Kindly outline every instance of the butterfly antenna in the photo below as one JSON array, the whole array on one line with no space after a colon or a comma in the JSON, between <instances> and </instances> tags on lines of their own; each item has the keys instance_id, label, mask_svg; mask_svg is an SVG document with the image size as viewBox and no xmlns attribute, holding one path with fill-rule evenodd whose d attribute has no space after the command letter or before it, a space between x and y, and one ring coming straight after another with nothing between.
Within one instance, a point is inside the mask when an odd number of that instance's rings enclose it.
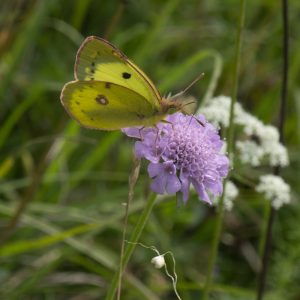
<instances>
[{"instance_id":1,"label":"butterfly antenna","mask_svg":"<svg viewBox=\"0 0 300 300\"><path fill-rule=\"evenodd\" d=\"M178 93L171 97L173 99L178 97L182 95L187 91L197 82L203 78L205 74L203 73L202 73L194 79L184 90Z\"/></svg>"},{"instance_id":2,"label":"butterfly antenna","mask_svg":"<svg viewBox=\"0 0 300 300\"><path fill-rule=\"evenodd\" d=\"M184 103L182 106L182 107L187 106L191 104L195 104L198 102L194 101L190 101L192 102Z\"/></svg>"}]
</instances>

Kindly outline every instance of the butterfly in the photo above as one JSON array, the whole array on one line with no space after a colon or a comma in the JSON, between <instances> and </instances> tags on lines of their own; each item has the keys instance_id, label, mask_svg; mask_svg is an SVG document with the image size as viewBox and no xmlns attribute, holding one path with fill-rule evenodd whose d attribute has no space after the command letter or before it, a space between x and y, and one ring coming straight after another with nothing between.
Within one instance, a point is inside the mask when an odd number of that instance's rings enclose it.
<instances>
[{"instance_id":1,"label":"butterfly","mask_svg":"<svg viewBox=\"0 0 300 300\"><path fill-rule=\"evenodd\" d=\"M153 126L160 121L164 119L167 114L182 110L184 104L175 98L163 98L153 83L145 73L123 54L120 50L104 39L94 36L90 36L85 39L77 52L74 70L75 80L65 84L62 90L60 99L62 104L71 117L84 127L93 129L104 130L115 130L127 127L137 126L148 127Z\"/></svg>"}]
</instances>

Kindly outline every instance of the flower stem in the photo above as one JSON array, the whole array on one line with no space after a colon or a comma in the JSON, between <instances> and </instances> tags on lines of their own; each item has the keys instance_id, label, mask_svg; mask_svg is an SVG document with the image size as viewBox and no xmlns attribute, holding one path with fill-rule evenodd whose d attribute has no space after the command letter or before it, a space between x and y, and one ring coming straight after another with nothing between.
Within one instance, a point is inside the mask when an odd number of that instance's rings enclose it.
<instances>
[{"instance_id":1,"label":"flower stem","mask_svg":"<svg viewBox=\"0 0 300 300\"><path fill-rule=\"evenodd\" d=\"M267 234L269 222L271 212L272 208L269 201L265 203L265 205L263 214L263 223L261 227L260 242L259 240L258 249L259 257L262 257L263 255L266 244Z\"/></svg>"},{"instance_id":2,"label":"flower stem","mask_svg":"<svg viewBox=\"0 0 300 300\"><path fill-rule=\"evenodd\" d=\"M285 119L285 112L287 103L288 95L288 55L289 51L288 34L288 0L282 0L282 10L283 32L283 38L282 42L283 48L283 65L282 80L281 99L280 106L278 127L280 136L281 143L285 142L284 141L284 136L283 132ZM268 217L268 222L265 240L266 241L263 250L262 267L259 273L258 280L256 300L262 300L265 288L266 277L271 253L272 235L272 229L276 212L272 206L270 213ZM280 167L275 167L273 171L273 175L280 175Z\"/></svg>"},{"instance_id":3,"label":"flower stem","mask_svg":"<svg viewBox=\"0 0 300 300\"><path fill-rule=\"evenodd\" d=\"M142 232L151 212L155 202L157 194L152 193L149 197L147 201L146 205L133 231L131 236L130 243L128 243L124 252L124 254L121 262L122 270L124 270L131 256L140 237ZM120 268L115 274L112 280L112 282L107 294L106 299L107 300L113 300L114 297L118 286L119 278L120 274L119 273Z\"/></svg>"},{"instance_id":4,"label":"flower stem","mask_svg":"<svg viewBox=\"0 0 300 300\"><path fill-rule=\"evenodd\" d=\"M124 252L126 236L127 226L128 224L129 208L133 198L134 190L139 174L141 162L141 159L134 156L133 162L133 166L131 174L130 174L128 183L129 187L128 195L127 199L127 203L125 203L125 213L123 231L121 248L120 255L119 274L118 283L117 300L120 300L121 290L122 281L123 269L122 263Z\"/></svg>"},{"instance_id":5,"label":"flower stem","mask_svg":"<svg viewBox=\"0 0 300 300\"><path fill-rule=\"evenodd\" d=\"M268 220L267 227L266 235L265 239L265 243L263 251L262 266L259 275L258 279L257 294L256 298L257 300L261 300L263 298L263 294L265 289L265 283L269 261L270 253L271 255L272 234L272 227L275 215L275 210L276 209L272 208L271 209Z\"/></svg>"},{"instance_id":6,"label":"flower stem","mask_svg":"<svg viewBox=\"0 0 300 300\"><path fill-rule=\"evenodd\" d=\"M127 3L127 1L123 0L119 0L118 6L117 6L115 10L115 14L112 17L108 27L105 32L104 37L105 39L109 39L119 23L124 13L125 7Z\"/></svg>"},{"instance_id":7,"label":"flower stem","mask_svg":"<svg viewBox=\"0 0 300 300\"><path fill-rule=\"evenodd\" d=\"M221 233L224 210L223 205L224 201L223 197L225 190L226 186L224 183L224 191L219 202L218 209L219 210L216 217L216 222L214 232L213 240L212 242L210 255L208 263L208 268L207 273L206 280L203 292L203 300L205 300L209 299L209 294L211 287L212 277L213 273L213 269L215 265Z\"/></svg>"},{"instance_id":8,"label":"flower stem","mask_svg":"<svg viewBox=\"0 0 300 300\"><path fill-rule=\"evenodd\" d=\"M230 108L229 119L229 125L227 135L227 150L229 158L231 158L233 151L234 147L234 106L237 98L238 84L238 80L240 64L240 58L242 38L243 29L245 17L245 12L246 0L240 0L239 23L237 35L237 39L235 55L235 61L233 82L231 102ZM216 218L216 222L209 260L206 280L203 292L203 300L209 299L209 293L211 289L211 286L213 271L216 261L221 234L224 211L224 196L226 192L226 184L227 180L225 178L224 185L224 190L219 202L218 211Z\"/></svg>"},{"instance_id":9,"label":"flower stem","mask_svg":"<svg viewBox=\"0 0 300 300\"><path fill-rule=\"evenodd\" d=\"M240 66L240 62L242 39L243 30L245 18L245 14L246 0L240 0L239 23L239 27L238 27L236 47L235 55L235 59L234 74L232 91L231 95L231 99L229 119L229 123L227 137L227 146L228 144L227 150L229 157L233 154L234 138L234 107L237 100L238 88L238 79ZM232 158L231 161L233 161Z\"/></svg>"}]
</instances>

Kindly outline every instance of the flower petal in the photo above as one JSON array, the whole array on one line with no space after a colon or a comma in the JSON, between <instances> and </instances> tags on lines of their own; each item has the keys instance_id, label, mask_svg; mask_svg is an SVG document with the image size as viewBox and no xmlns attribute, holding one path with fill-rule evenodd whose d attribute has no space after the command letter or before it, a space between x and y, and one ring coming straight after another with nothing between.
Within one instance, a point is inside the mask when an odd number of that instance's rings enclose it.
<instances>
[{"instance_id":1,"label":"flower petal","mask_svg":"<svg viewBox=\"0 0 300 300\"><path fill-rule=\"evenodd\" d=\"M151 183L150 187L153 192L160 194L164 194L165 190L165 186L166 178L165 180L164 176L156 176Z\"/></svg>"},{"instance_id":2,"label":"flower petal","mask_svg":"<svg viewBox=\"0 0 300 300\"><path fill-rule=\"evenodd\" d=\"M148 166L148 173L151 178L155 177L162 173L163 171L163 165L158 163L150 163Z\"/></svg>"},{"instance_id":3,"label":"flower petal","mask_svg":"<svg viewBox=\"0 0 300 300\"><path fill-rule=\"evenodd\" d=\"M212 203L206 191L205 192L205 188L203 184L193 179L192 178L192 183L194 186L200 198L204 201L210 204L211 206L212 204Z\"/></svg>"},{"instance_id":4,"label":"flower petal","mask_svg":"<svg viewBox=\"0 0 300 300\"><path fill-rule=\"evenodd\" d=\"M136 156L141 158L143 157L150 161L154 163L157 163L159 160L159 155L154 152L156 151L143 142L138 141L138 142L135 143L135 152Z\"/></svg>"},{"instance_id":5,"label":"flower petal","mask_svg":"<svg viewBox=\"0 0 300 300\"><path fill-rule=\"evenodd\" d=\"M165 188L167 193L170 194L174 194L180 190L181 188L181 183L176 175L171 175L167 177L166 185Z\"/></svg>"},{"instance_id":6,"label":"flower petal","mask_svg":"<svg viewBox=\"0 0 300 300\"><path fill-rule=\"evenodd\" d=\"M120 130L128 136L130 137L139 138L140 140L141 136L141 133L142 127L130 127L126 128L123 128Z\"/></svg>"},{"instance_id":7,"label":"flower petal","mask_svg":"<svg viewBox=\"0 0 300 300\"><path fill-rule=\"evenodd\" d=\"M182 171L180 175L181 185L181 191L183 195L183 201L186 203L188 199L189 195L190 183L190 179L189 181L188 176L185 176Z\"/></svg>"}]
</instances>

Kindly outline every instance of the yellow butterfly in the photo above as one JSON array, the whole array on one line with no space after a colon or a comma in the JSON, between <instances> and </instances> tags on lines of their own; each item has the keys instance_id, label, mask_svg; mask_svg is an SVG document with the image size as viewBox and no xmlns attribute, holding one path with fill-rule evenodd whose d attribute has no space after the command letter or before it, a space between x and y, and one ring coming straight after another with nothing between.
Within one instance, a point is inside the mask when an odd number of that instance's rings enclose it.
<instances>
[{"instance_id":1,"label":"yellow butterfly","mask_svg":"<svg viewBox=\"0 0 300 300\"><path fill-rule=\"evenodd\" d=\"M68 83L64 86L61 95L61 100L62 104L71 117L78 121L82 126L93 129L106 130L115 130L127 127L136 126L152 126L164 119L166 115L182 109L183 104L175 100L163 98L147 75L132 62L118 49L106 40L93 36L86 38L77 52L74 71L75 80Z\"/></svg>"}]
</instances>

